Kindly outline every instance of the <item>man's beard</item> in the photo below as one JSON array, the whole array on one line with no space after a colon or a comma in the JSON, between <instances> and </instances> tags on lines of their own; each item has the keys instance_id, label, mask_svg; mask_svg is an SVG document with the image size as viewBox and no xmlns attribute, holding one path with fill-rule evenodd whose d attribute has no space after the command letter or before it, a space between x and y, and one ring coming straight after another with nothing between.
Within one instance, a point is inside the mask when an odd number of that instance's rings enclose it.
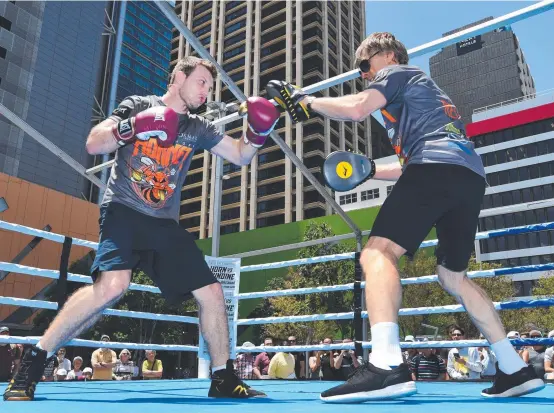
<instances>
[{"instance_id":1,"label":"man's beard","mask_svg":"<svg viewBox=\"0 0 554 413\"><path fill-rule=\"evenodd\" d=\"M179 97L184 104L187 110L192 111L197 109L200 105L196 106L189 104L185 98L184 97L181 89L179 89Z\"/></svg>"}]
</instances>

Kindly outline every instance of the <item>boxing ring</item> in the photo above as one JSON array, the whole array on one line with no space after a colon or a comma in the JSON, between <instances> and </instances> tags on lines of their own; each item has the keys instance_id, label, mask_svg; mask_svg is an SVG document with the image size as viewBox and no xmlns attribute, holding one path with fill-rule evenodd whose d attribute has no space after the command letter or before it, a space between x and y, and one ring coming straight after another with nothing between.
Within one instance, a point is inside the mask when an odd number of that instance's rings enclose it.
<instances>
[{"instance_id":1,"label":"boxing ring","mask_svg":"<svg viewBox=\"0 0 554 413\"><path fill-rule=\"evenodd\" d=\"M184 406L194 407L194 411L209 412L221 407L239 409L243 412L256 411L261 408L266 412L279 411L284 408L291 412L304 411L317 402L317 411L334 411L338 406L320 402L318 395L338 382L313 381L259 380L247 382L256 388L267 392L268 398L243 401L208 399L209 378L184 380L156 380L124 382L65 382L39 383L32 407L38 413L67 408L72 403L80 403L79 411L89 412L108 407L122 413L134 411L140 405L141 409L162 407L165 412L182 411ZM428 404L440 403L442 409L475 409L484 412L501 408L509 412L531 403L537 412L550 411L554 406L554 386L549 385L546 389L533 395L520 398L491 400L482 398L479 392L490 383L444 382L418 382L418 394L409 398L391 401L371 402L373 406L382 406L383 411L399 412L408 407L412 409L428 409ZM199 351L197 346L181 345L125 343L75 339L65 345L74 346L120 349L170 351ZM307 322L322 320L356 320L355 312L243 319L237 320L236 325ZM244 293L236 295L238 300L268 297L298 295L355 290L356 282L350 284ZM330 255L240 267L241 272L280 268L334 261L356 259L356 252ZM0 261L0 270L56 279L63 277L72 282L92 283L90 276L42 269ZM324 345L311 345L235 348L236 352L252 352L271 351L302 352L314 350L355 349L357 344L366 349L371 348L370 342ZM554 264L542 264L468 272L469 278L489 278L530 272L554 270ZM104 315L198 324L198 318L177 315L157 314L126 310L106 309ZM403 342L401 348L437 348L489 346L486 340L462 340L453 341ZM534 299L517 299L494 303L496 310L510 310L554 306L554 296ZM554 222L478 233L475 240L554 229ZM52 241L67 244L67 236L0 221L0 229L20 232L32 236L39 236ZM406 308L400 310L400 316L460 312L465 310L460 304L430 307ZM0 297L0 304L43 309L57 310L59 303L10 297ZM39 337L0 336L0 343L35 344ZM402 279L402 285L424 284L437 282L436 274ZM554 338L511 340L514 345L554 345ZM150 285L132 284L129 289L159 294L159 289ZM29 412L29 403L11 403L10 412ZM72 244L96 249L99 244L89 241L71 238ZM435 239L421 243L421 249L438 245ZM359 408L356 404L339 406L349 411ZM355 308L361 308L361 295L357 295ZM367 312L359 311L360 318L367 318Z\"/></svg>"},{"instance_id":2,"label":"boxing ring","mask_svg":"<svg viewBox=\"0 0 554 413\"><path fill-rule=\"evenodd\" d=\"M35 401L31 403L11 403L8 408L10 412L30 412L41 413L78 408L79 412L116 411L120 413L161 409L165 412L210 412L222 408L244 412L304 412L309 409L325 412L340 409L346 413L371 408L381 411L400 412L409 407L414 413L423 413L436 408L464 412L474 411L487 412L501 409L508 413L530 406L534 412L550 412L554 407L554 386L549 385L539 393L515 399L483 399L479 392L490 383L449 382L443 383L418 382L418 394L404 399L368 403L371 407L361 407L356 404L338 406L320 402L319 393L333 386L338 382L269 380L248 381L252 386L267 393L268 398L248 400L211 399L207 398L209 379L177 380L60 382L40 383L37 387ZM235 348L236 352L286 351L293 352L323 350L371 348L371 342L361 340L362 320L368 316L363 309L361 271L357 264L352 283L290 290L268 291L237 294L236 300L281 296L346 291L354 290L354 311L342 313L243 319L236 320L236 326L260 324L307 322L323 320L353 320L357 342L326 345L286 346ZM519 21L554 8L554 0L541 2L493 20L409 50L410 57L421 55L475 35ZM240 273L342 260L356 260L361 248L362 233L323 188L323 195L353 230L357 243L357 252L240 267ZM102 347L116 349L199 352L199 347L190 345L148 344L114 342L74 339L64 345L95 348ZM89 284L93 281L88 275L67 273L67 262L55 271L4 262L0 262L0 270L40 277ZM17 232L64 244L63 261L71 244L97 249L98 243L68 237L0 220L0 230ZM124 317L195 324L199 323L198 318L178 315L159 314L107 308L102 314L113 317ZM469 272L471 278L496 277L530 272L554 270L554 264L542 264ZM201 57L213 59L166 2L158 2L159 7L199 53ZM486 340L463 340L455 341L403 342L401 348L438 348L488 346ZM496 310L506 310L554 306L553 296L534 299L517 299L494 303ZM554 229L554 222L477 233L476 240L488 238ZM62 303L0 296L0 305L57 310ZM400 316L460 312L465 311L461 304L400 309ZM322 186L275 132L270 135L298 168L321 193ZM355 70L305 88L310 93L359 77L359 72ZM3 115L40 142L40 134L0 104ZM0 336L0 343L33 344L39 342L39 337ZM511 340L514 345L554 345L554 338ZM217 63L222 78L237 98L244 100L244 95ZM401 279L403 285L437 282L437 275ZM73 167L100 187L104 185L93 175L102 169L95 166L93 171L84 171L82 167ZM131 284L130 290L160 294L159 289L150 285ZM213 122L220 126L240 119L236 113ZM436 246L436 239L422 243L421 248ZM61 156L61 150L50 145L49 149Z\"/></svg>"}]
</instances>

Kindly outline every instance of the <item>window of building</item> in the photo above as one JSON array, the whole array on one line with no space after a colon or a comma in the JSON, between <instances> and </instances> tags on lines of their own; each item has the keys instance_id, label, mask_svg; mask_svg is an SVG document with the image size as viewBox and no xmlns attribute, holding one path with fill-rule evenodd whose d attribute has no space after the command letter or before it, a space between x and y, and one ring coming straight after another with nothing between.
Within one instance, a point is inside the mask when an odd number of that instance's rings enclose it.
<instances>
[{"instance_id":1,"label":"window of building","mask_svg":"<svg viewBox=\"0 0 554 413\"><path fill-rule=\"evenodd\" d=\"M2 16L0 16L0 26L8 31L12 30L11 29L11 25L12 25L11 21Z\"/></svg>"},{"instance_id":2,"label":"window of building","mask_svg":"<svg viewBox=\"0 0 554 413\"><path fill-rule=\"evenodd\" d=\"M356 202L357 202L357 193L353 193L351 194L343 195L339 197L339 204L342 205L350 204Z\"/></svg>"},{"instance_id":3,"label":"window of building","mask_svg":"<svg viewBox=\"0 0 554 413\"><path fill-rule=\"evenodd\" d=\"M391 186L387 186L387 196L389 196L393 189L394 185L389 185Z\"/></svg>"},{"instance_id":4,"label":"window of building","mask_svg":"<svg viewBox=\"0 0 554 413\"><path fill-rule=\"evenodd\" d=\"M284 214L280 214L274 216L262 218L258 218L257 221L257 227L264 227L283 224L284 222Z\"/></svg>"},{"instance_id":5,"label":"window of building","mask_svg":"<svg viewBox=\"0 0 554 413\"><path fill-rule=\"evenodd\" d=\"M374 189L361 192L361 201L363 201L375 199L379 198L379 188Z\"/></svg>"}]
</instances>

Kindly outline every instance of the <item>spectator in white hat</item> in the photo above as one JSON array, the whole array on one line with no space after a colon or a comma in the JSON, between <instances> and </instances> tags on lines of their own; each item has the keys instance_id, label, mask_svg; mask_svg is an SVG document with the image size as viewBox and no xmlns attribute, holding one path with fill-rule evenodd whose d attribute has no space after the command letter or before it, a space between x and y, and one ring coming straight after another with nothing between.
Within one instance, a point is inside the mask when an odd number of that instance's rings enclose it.
<instances>
[{"instance_id":1,"label":"spectator in white hat","mask_svg":"<svg viewBox=\"0 0 554 413\"><path fill-rule=\"evenodd\" d=\"M414 357L419 354L419 350L414 348L410 348L403 351L403 355L404 363L405 363L409 365L413 357ZM413 335L407 335L404 340L404 342L415 342L415 339Z\"/></svg>"},{"instance_id":2,"label":"spectator in white hat","mask_svg":"<svg viewBox=\"0 0 554 413\"><path fill-rule=\"evenodd\" d=\"M83 371L83 380L90 380L92 379L93 371L90 367L86 367Z\"/></svg>"},{"instance_id":3,"label":"spectator in white hat","mask_svg":"<svg viewBox=\"0 0 554 413\"><path fill-rule=\"evenodd\" d=\"M83 371L81 370L83 363L83 359L78 356L74 358L73 363L73 369L68 372L66 380L78 380L82 379L83 375Z\"/></svg>"},{"instance_id":4,"label":"spectator in white hat","mask_svg":"<svg viewBox=\"0 0 554 413\"><path fill-rule=\"evenodd\" d=\"M239 378L248 380L257 379L253 372L254 365L256 357L256 353L246 352L244 353L239 353L236 358L234 364L236 373ZM251 348L256 346L252 343L247 341L242 344L242 348Z\"/></svg>"},{"instance_id":5,"label":"spectator in white hat","mask_svg":"<svg viewBox=\"0 0 554 413\"><path fill-rule=\"evenodd\" d=\"M66 380L67 374L67 370L66 370L62 368L58 368L58 369L56 372L56 381L62 381Z\"/></svg>"},{"instance_id":6,"label":"spectator in white hat","mask_svg":"<svg viewBox=\"0 0 554 413\"><path fill-rule=\"evenodd\" d=\"M545 372L544 379L549 380L554 380L554 361L553 363L554 355L554 346L550 346L544 353L544 366ZM548 333L548 338L554 338L554 329Z\"/></svg>"}]
</instances>

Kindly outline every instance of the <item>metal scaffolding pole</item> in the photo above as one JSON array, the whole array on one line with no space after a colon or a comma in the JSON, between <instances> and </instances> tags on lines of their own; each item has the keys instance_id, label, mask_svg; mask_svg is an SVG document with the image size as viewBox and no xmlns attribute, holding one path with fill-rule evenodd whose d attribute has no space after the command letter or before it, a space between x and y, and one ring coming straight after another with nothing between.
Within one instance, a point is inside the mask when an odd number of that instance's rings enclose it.
<instances>
[{"instance_id":1,"label":"metal scaffolding pole","mask_svg":"<svg viewBox=\"0 0 554 413\"><path fill-rule=\"evenodd\" d=\"M0 113L43 146L49 150L81 175L96 185L100 188L105 189L106 184L96 177L97 176L87 174L85 167L80 164L65 152L37 131L26 122L2 104L0 104Z\"/></svg>"},{"instance_id":2,"label":"metal scaffolding pole","mask_svg":"<svg viewBox=\"0 0 554 413\"><path fill-rule=\"evenodd\" d=\"M203 46L193 33L189 30L176 14L171 6L165 2L156 2L157 5L170 21L181 33L199 54L203 58L215 65L220 76L224 83L228 86L230 91L242 102L246 100L246 96L244 94L224 70ZM280 137L276 132L272 132L270 136L290 159L297 168L310 182L333 208L338 213L357 236L361 237L361 231L351 219L336 202L327 191L324 186L319 183L308 169L285 142Z\"/></svg>"}]
</instances>

